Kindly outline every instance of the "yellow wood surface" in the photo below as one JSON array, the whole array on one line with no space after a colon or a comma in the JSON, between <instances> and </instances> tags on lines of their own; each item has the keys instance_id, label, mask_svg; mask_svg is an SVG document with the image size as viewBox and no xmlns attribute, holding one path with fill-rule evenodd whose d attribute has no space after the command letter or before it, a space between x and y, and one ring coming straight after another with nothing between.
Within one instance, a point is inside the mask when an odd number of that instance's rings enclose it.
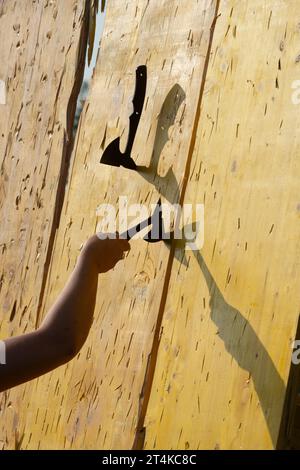
<instances>
[{"instance_id":1,"label":"yellow wood surface","mask_svg":"<svg viewBox=\"0 0 300 470\"><path fill-rule=\"evenodd\" d=\"M46 288L44 314L62 289L75 263L81 245L94 231L97 223L96 208L102 202L117 204L119 195L129 196L129 203L156 203L159 196L158 189L167 199L176 200L185 167L208 42L215 6L215 1L191 2L189 9L180 1L147 2L141 1L124 2L111 0L108 5L105 27L89 97L82 114L70 170L70 178ZM31 398L27 401L26 395L20 414L20 421L27 424L22 447L65 448L130 448L133 442L139 409L139 400L156 322L170 248L161 243L149 245L140 240L132 243L132 249L125 262L117 266L114 271L100 277L98 297L93 327L85 346L75 360L55 372L35 381ZM148 80L145 104L132 154L139 165L152 166L151 170L142 174L121 168L112 168L99 163L103 150L111 140L120 135L125 145L137 65L147 64Z\"/></svg>"},{"instance_id":2,"label":"yellow wood surface","mask_svg":"<svg viewBox=\"0 0 300 470\"><path fill-rule=\"evenodd\" d=\"M72 362L41 378L1 395L0 448L130 449L134 442L137 426L146 426L145 448L235 449L272 448L276 445L300 303L299 288L299 157L299 106L292 99L298 77L300 32L297 0L162 0L109 1L101 44L89 94L79 124L59 226L55 233L66 174L64 166L69 146L64 133L78 75L78 57L83 46L80 36L87 24L83 24L84 1L45 1L35 2L0 2L0 79L6 83L7 105L0 104L0 212L1 218L0 257L1 338L31 330L47 312L63 288L75 264L82 243L95 231L97 223L96 209L103 201L117 206L119 195L127 196L129 203L155 204L161 194L163 202L205 203L205 243L201 252L184 251L178 244L174 257L169 245L133 241L130 254L113 271L100 277L94 323L85 347ZM125 147L137 65L147 64L148 76L146 100L132 152L133 160L149 169L138 172L101 165L98 160L111 140L121 135L121 148ZM155 371L153 383L146 366L150 364ZM158 356L149 356L158 344ZM91 14L90 41L94 37ZM191 169L186 186L184 176Z\"/></svg>"},{"instance_id":3,"label":"yellow wood surface","mask_svg":"<svg viewBox=\"0 0 300 470\"><path fill-rule=\"evenodd\" d=\"M163 329L155 375L146 421L146 448L236 449L273 448L276 444L292 349L291 344L295 335L300 303L299 288L300 267L299 144L300 107L292 103L292 84L299 76L299 45L300 33L297 1L221 0L208 71L185 202L205 202L205 242L201 253L185 252L189 265L188 270L177 260L185 254L178 250L174 261L164 314Z\"/></svg>"},{"instance_id":4,"label":"yellow wood surface","mask_svg":"<svg viewBox=\"0 0 300 470\"><path fill-rule=\"evenodd\" d=\"M85 1L81 0L68 0L63 3L56 1L28 1L16 2L8 0L0 2L0 79L5 83L6 104L0 104L0 216L1 220L0 241L0 327L1 339L35 329L38 306L45 276L45 264L47 260L47 251L57 223L54 209L58 206L59 178L63 171L63 164L66 160L70 129L66 129L73 87L77 80L77 59L79 54ZM8 393L1 394L0 447L14 448L22 438L26 424L26 408L22 405L31 401L32 385L20 387ZM31 431L27 427L28 439Z\"/></svg>"}]
</instances>

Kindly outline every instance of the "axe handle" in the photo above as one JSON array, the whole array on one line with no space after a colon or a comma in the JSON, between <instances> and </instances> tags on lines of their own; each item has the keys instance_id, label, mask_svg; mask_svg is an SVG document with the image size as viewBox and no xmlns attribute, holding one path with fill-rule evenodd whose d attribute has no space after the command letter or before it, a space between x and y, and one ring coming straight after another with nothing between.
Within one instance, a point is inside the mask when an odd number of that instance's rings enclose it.
<instances>
[{"instance_id":1,"label":"axe handle","mask_svg":"<svg viewBox=\"0 0 300 470\"><path fill-rule=\"evenodd\" d=\"M136 226L129 229L121 234L120 237L121 238L129 240L137 233L139 232L146 227L152 224L152 216L149 217L149 218L137 224Z\"/></svg>"},{"instance_id":2,"label":"axe handle","mask_svg":"<svg viewBox=\"0 0 300 470\"><path fill-rule=\"evenodd\" d=\"M128 139L125 151L125 155L130 156L132 149L136 133L139 123L144 103L146 90L147 74L147 70L145 65L141 65L136 70L136 83L134 95L133 100L133 112L129 118L129 128Z\"/></svg>"}]
</instances>

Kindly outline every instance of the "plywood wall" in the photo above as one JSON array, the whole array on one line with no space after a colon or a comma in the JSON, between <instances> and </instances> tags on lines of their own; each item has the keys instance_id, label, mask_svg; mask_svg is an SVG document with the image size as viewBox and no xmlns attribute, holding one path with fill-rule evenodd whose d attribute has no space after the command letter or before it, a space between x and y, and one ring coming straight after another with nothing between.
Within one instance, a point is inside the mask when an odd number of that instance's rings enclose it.
<instances>
[{"instance_id":1,"label":"plywood wall","mask_svg":"<svg viewBox=\"0 0 300 470\"><path fill-rule=\"evenodd\" d=\"M58 176L66 182L64 167L66 111L76 85L81 34L85 31L84 2L67 2L63 9L55 2L32 2L31 11L18 12L13 2L0 3L0 21L10 24L14 55L0 49L0 59L11 68L0 77L8 82L8 105L0 107L8 118L0 124L4 136L1 195L1 213L5 219L2 290L3 313L2 337L35 327L58 296L73 268L82 243L95 231L98 220L95 209L103 202L117 204L120 195L127 196L130 203L155 204L160 196L168 202L205 203L205 243L201 252L184 251L182 245L150 244L136 240L124 263L100 278L93 328L81 353L69 364L3 396L0 439L4 448L125 449L133 447L210 449L273 448L276 444L300 302L296 284L299 276L299 206L297 178L299 174L298 107L292 103L292 81L297 78L299 34L296 0L255 0L131 1L109 0L105 27L91 88L80 122L69 167L69 176L63 206ZM136 66L147 65L148 75L146 100L132 154L137 163L148 168L138 172L100 165L99 160L108 143L120 135L122 147L126 142ZM20 30L14 25L20 13ZM26 22L33 22L26 34Z\"/></svg>"},{"instance_id":2,"label":"plywood wall","mask_svg":"<svg viewBox=\"0 0 300 470\"><path fill-rule=\"evenodd\" d=\"M64 2L64 7L59 1L27 1L18 2L7 0L0 3L0 78L5 86L6 104L0 104L0 215L1 219L0 242L0 316L1 338L33 330L37 322L39 306L42 295L58 219L72 134L71 122L78 90L85 51L83 40L86 26L84 19L85 2L81 0ZM1 395L1 428L0 447L14 447L23 434L25 423L19 421L22 408L24 417L27 411L21 405L24 396L30 401L33 384Z\"/></svg>"},{"instance_id":3,"label":"plywood wall","mask_svg":"<svg viewBox=\"0 0 300 470\"><path fill-rule=\"evenodd\" d=\"M195 97L197 97L208 46L210 28L214 15L215 2L193 2L189 10L180 2L166 1L154 4L146 1L125 2L113 1L109 2L99 56L90 92L79 126L70 172L70 178L45 294L44 313L60 292L74 266L81 245L94 231L97 223L96 208L102 202L117 204L119 195L128 196L129 203L142 202L146 204L156 203L161 192L167 198L176 200L184 172L196 107ZM65 367L37 381L34 402L28 403L27 426L32 435L31 440L24 438L23 445L29 448L40 444L44 447L77 448L130 448L134 440L139 410L139 401L156 323L170 249L162 243L149 245L142 241L133 242L131 252L123 265L118 265L114 271L100 278L94 325L84 348L75 360ZM141 165L153 167L141 174L129 170L100 165L99 160L104 149L111 140L121 134L125 140L135 82L135 69L142 64L147 64L148 78L145 106L133 150L134 159ZM171 168L172 177L164 177ZM156 162L160 157L160 166L157 171ZM47 406L51 395L51 409Z\"/></svg>"},{"instance_id":4,"label":"plywood wall","mask_svg":"<svg viewBox=\"0 0 300 470\"><path fill-rule=\"evenodd\" d=\"M299 109L292 102L292 83L297 76L300 32L297 1L221 1L213 42L185 201L205 203L205 243L201 252L184 253L188 260L188 270L175 257L164 314L162 336L146 421L146 448L238 449L271 448L276 445L292 349L291 344L296 332L300 301L299 288L300 269L298 260L300 251L299 182L300 167L299 158ZM177 249L178 258L184 254Z\"/></svg>"}]
</instances>

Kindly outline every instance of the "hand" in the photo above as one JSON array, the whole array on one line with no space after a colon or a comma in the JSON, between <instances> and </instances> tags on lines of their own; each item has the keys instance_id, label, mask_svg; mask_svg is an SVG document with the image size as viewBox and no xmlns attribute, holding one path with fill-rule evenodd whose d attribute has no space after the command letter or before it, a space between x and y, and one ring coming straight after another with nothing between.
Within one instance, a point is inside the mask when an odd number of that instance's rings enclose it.
<instances>
[{"instance_id":1,"label":"hand","mask_svg":"<svg viewBox=\"0 0 300 470\"><path fill-rule=\"evenodd\" d=\"M89 238L84 245L80 256L81 256L91 264L96 269L98 273L103 273L108 271L114 267L117 263L117 262L125 258L125 252L130 251L130 245L128 241L124 239L120 239L118 233L113 234L115 238L108 238L113 235L108 233L104 239L105 234L101 234L101 240L96 234Z\"/></svg>"}]
</instances>

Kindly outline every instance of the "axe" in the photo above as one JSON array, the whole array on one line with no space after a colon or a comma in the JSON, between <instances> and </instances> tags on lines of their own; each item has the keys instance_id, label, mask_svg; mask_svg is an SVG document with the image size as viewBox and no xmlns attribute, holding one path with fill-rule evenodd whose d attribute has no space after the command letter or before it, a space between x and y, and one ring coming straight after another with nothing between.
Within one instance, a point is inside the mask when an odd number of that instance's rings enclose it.
<instances>
[{"instance_id":1,"label":"axe","mask_svg":"<svg viewBox=\"0 0 300 470\"><path fill-rule=\"evenodd\" d=\"M152 215L135 226L122 233L119 238L121 238L129 240L137 233L149 226L152 225L152 229L150 231L143 239L150 243L154 243L160 241L170 241L173 237L173 232L167 234L164 229L163 219L162 216L161 200L160 198Z\"/></svg>"},{"instance_id":2,"label":"axe","mask_svg":"<svg viewBox=\"0 0 300 470\"><path fill-rule=\"evenodd\" d=\"M106 148L100 160L100 163L118 167L122 166L128 169L136 170L137 166L131 156L131 153L135 137L143 108L146 90L147 74L147 70L145 64L136 68L136 83L133 101L133 112L129 118L129 130L127 144L123 154L120 150L120 137L113 140Z\"/></svg>"}]
</instances>

